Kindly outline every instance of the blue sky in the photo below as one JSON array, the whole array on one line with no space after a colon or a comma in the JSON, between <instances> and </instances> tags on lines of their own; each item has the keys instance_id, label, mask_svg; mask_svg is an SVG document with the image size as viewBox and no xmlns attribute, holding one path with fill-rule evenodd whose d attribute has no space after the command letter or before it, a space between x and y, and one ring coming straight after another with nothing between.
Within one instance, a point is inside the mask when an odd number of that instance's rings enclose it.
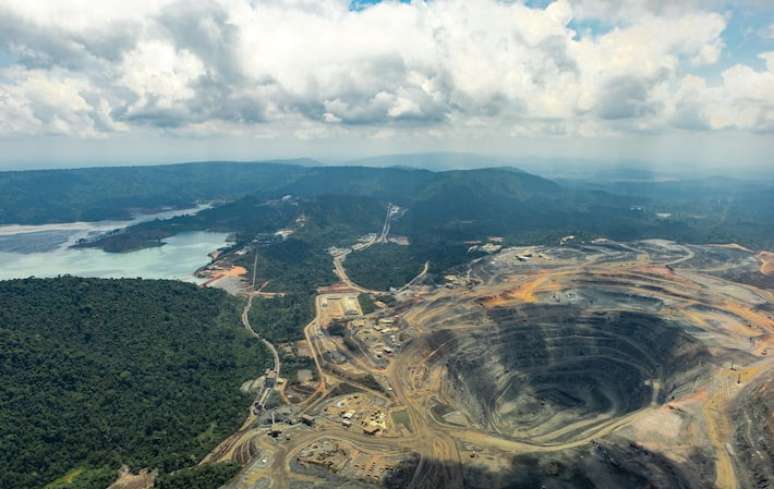
<instances>
[{"instance_id":1,"label":"blue sky","mask_svg":"<svg viewBox=\"0 0 774 489\"><path fill-rule=\"evenodd\" d=\"M723 36L727 46L717 67L720 71L736 64L748 64L757 68L762 68L764 64L757 56L760 52L774 50L774 38L768 39L761 35L770 26L774 23L774 8L749 10L740 8L730 10L729 20Z\"/></svg>"},{"instance_id":2,"label":"blue sky","mask_svg":"<svg viewBox=\"0 0 774 489\"><path fill-rule=\"evenodd\" d=\"M381 3L382 0L352 0L350 3L350 7L354 10L359 10L375 4ZM410 3L410 0L399 0L403 3Z\"/></svg>"},{"instance_id":3,"label":"blue sky","mask_svg":"<svg viewBox=\"0 0 774 489\"><path fill-rule=\"evenodd\" d=\"M14 63L14 58L7 52L3 50L0 50L0 67L3 67L8 66Z\"/></svg>"}]
</instances>

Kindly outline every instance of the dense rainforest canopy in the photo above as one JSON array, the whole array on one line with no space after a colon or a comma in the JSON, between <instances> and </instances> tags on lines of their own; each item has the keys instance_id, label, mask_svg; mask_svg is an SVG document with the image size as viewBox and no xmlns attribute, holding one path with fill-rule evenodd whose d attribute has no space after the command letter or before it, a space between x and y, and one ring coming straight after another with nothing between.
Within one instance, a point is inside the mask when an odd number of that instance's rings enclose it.
<instances>
[{"instance_id":1,"label":"dense rainforest canopy","mask_svg":"<svg viewBox=\"0 0 774 489\"><path fill-rule=\"evenodd\" d=\"M156 468L163 475L193 465L241 423L251 399L240 392L241 384L263 372L272 359L261 343L245 333L238 319L242 303L220 291L178 282L131 279L109 280L64 277L51 279L29 279L0 282L0 488L5 489L39 488L59 479L54 488L103 489L123 463L133 468ZM178 482L183 476L162 479L166 487L182 487ZM60 479L68 473L72 481L64 485Z\"/></svg>"}]
</instances>

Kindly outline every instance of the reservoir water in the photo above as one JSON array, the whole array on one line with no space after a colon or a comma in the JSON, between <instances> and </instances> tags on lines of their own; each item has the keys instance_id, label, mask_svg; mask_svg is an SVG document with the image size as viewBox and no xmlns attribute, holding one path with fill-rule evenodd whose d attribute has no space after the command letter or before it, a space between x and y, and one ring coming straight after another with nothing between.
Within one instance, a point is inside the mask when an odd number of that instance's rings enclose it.
<instances>
[{"instance_id":1,"label":"reservoir water","mask_svg":"<svg viewBox=\"0 0 774 489\"><path fill-rule=\"evenodd\" d=\"M177 215L195 213L207 206L201 206L196 208L139 216L131 221L87 223L69 223L34 226L0 226L0 280L31 277L49 277L67 274L88 277L112 278L135 277L154 279L175 279L196 282L200 281L192 274L210 261L208 253L226 245L227 233L187 232L165 239L163 246L124 253L109 253L93 248L76 249L69 247L79 239L150 219L165 219Z\"/></svg>"}]
</instances>

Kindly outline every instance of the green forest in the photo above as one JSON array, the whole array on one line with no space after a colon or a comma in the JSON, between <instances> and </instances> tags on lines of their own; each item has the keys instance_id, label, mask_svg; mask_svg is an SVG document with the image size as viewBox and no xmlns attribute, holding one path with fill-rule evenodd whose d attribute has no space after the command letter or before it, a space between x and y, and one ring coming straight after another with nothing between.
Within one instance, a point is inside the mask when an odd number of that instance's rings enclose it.
<instances>
[{"instance_id":1,"label":"green forest","mask_svg":"<svg viewBox=\"0 0 774 489\"><path fill-rule=\"evenodd\" d=\"M255 297L253 301L249 318L253 330L276 345L297 341L304 338L304 328L315 316L314 301L314 295L310 293L291 293L286 295L269 298ZM295 374L299 369L308 369L313 370L315 366L313 360L308 357L293 355L280 348L279 353L282 365L283 376L294 382Z\"/></svg>"},{"instance_id":2,"label":"green forest","mask_svg":"<svg viewBox=\"0 0 774 489\"><path fill-rule=\"evenodd\" d=\"M391 287L399 288L411 280L421 271L423 264L410 247L388 243L375 245L359 252L351 253L347 258L345 265L349 276L357 284L375 290L388 291Z\"/></svg>"},{"instance_id":3,"label":"green forest","mask_svg":"<svg viewBox=\"0 0 774 489\"><path fill-rule=\"evenodd\" d=\"M706 180L633 184L599 184L581 181L563 181L559 183L511 168L490 168L474 170L435 172L405 168L295 167L276 182L257 185L253 193L194 215L140 224L88 244L110 251L123 251L162 244L162 239L182 231L205 230L234 233L234 247L246 246L258 254L257 284L268 282L265 290L309 294L318 287L335 282L327 249L332 246L348 246L365 233L377 232L383 224L388 203L400 205L405 211L392 225L391 233L406 236L412 244L404 249L390 245L352 254L346 262L355 281L376 289L402 286L428 262L434 277L472 258L468 243L500 235L507 245L557 244L562 236L574 235L589 239L604 237L621 241L654 238L700 243L736 242L755 249L771 249L774 245L768 229L774 226L774 191L764 183ZM251 271L255 256L252 252L239 258L239 264ZM291 228L295 232L286 240L274 235L279 228Z\"/></svg>"},{"instance_id":4,"label":"green forest","mask_svg":"<svg viewBox=\"0 0 774 489\"><path fill-rule=\"evenodd\" d=\"M257 248L258 257L256 275L256 287L260 287L262 283L268 282L265 291L299 294L311 294L320 286L335 282L335 276L332 270L331 258L324 248L312 245L307 241L291 237L286 240L274 243ZM255 254L251 253L241 258L237 263L247 268L252 275L252 269L255 262Z\"/></svg>"},{"instance_id":5,"label":"green forest","mask_svg":"<svg viewBox=\"0 0 774 489\"><path fill-rule=\"evenodd\" d=\"M262 298L258 297L254 299L250 311L250 324L256 332L273 343L283 343L303 339L303 328L314 318L314 296L307 294L288 294L288 295L270 298Z\"/></svg>"},{"instance_id":6,"label":"green forest","mask_svg":"<svg viewBox=\"0 0 774 489\"><path fill-rule=\"evenodd\" d=\"M236 475L240 469L239 465L235 463L225 463L223 464L217 464L196 466L182 469L173 473L161 475L156 481L153 489L217 489Z\"/></svg>"},{"instance_id":7,"label":"green forest","mask_svg":"<svg viewBox=\"0 0 774 489\"><path fill-rule=\"evenodd\" d=\"M701 178L677 181L621 182L596 182L592 180L564 180L557 182L512 168L503 167L435 172L409 168L323 167L269 162L253 163L211 162L160 166L0 172L0 223L33 224L82 220L127 219L136 211L189 206L199 201L217 201L226 204L194 216L141 224L95 243L108 251L120 251L160 245L163 238L185 230L217 230L237 233L238 242L251 241L257 233L272 232L302 215L308 218L308 227L299 238L316 249L344 243L357 233L378 231L388 201L409 210L393 227L393 233L408 235L412 242L457 243L490 235L503 236L515 242L544 243L558 234L587 234L619 240L662 238L696 242L737 242L756 249L774 247L773 237L764 231L774 226L774 189L771 181L754 182L724 178Z\"/></svg>"},{"instance_id":8,"label":"green forest","mask_svg":"<svg viewBox=\"0 0 774 489\"><path fill-rule=\"evenodd\" d=\"M349 276L358 284L375 290L388 291L391 287L399 288L409 282L421 272L425 263L429 264L428 271L436 278L445 271L480 256L480 253L468 251L469 246L461 242L451 242L433 241L416 243L406 246L390 243L378 244L361 251L352 253L347 257L345 265Z\"/></svg>"},{"instance_id":9,"label":"green forest","mask_svg":"<svg viewBox=\"0 0 774 489\"><path fill-rule=\"evenodd\" d=\"M206 162L155 166L90 168L58 170L12 171L0 172L0 223L37 224L59 222L129 219L134 211L189 207L198 201L231 200L259 191L269 192L287 184L306 172L305 168L294 164L278 164L274 162L246 163L222 162ZM284 163L305 163L289 161Z\"/></svg>"},{"instance_id":10,"label":"green forest","mask_svg":"<svg viewBox=\"0 0 774 489\"><path fill-rule=\"evenodd\" d=\"M240 385L264 370L271 362L270 354L240 327L241 302L216 289L202 289L182 282L132 279L108 280L63 277L51 279L27 279L0 282L0 471L0 489L40 488L54 481L53 489L101 489L121 465L158 469L168 487L183 487L167 474L193 465L240 424L252 399L239 392ZM77 474L68 484L62 484L62 475Z\"/></svg>"},{"instance_id":11,"label":"green forest","mask_svg":"<svg viewBox=\"0 0 774 489\"><path fill-rule=\"evenodd\" d=\"M362 311L366 315L371 313L375 311L376 309L375 301L371 295L366 293L360 293L358 296L358 301Z\"/></svg>"}]
</instances>

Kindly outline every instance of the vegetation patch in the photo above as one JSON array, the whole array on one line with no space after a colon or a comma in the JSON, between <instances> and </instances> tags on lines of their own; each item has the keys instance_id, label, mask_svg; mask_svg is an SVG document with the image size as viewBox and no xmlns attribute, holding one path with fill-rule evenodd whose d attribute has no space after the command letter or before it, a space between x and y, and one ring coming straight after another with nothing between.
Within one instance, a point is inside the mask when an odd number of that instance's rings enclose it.
<instances>
[{"instance_id":1,"label":"vegetation patch","mask_svg":"<svg viewBox=\"0 0 774 489\"><path fill-rule=\"evenodd\" d=\"M370 294L362 293L358 295L358 301L362 310L363 314L370 314L376 310L376 306L374 300Z\"/></svg>"},{"instance_id":2,"label":"vegetation patch","mask_svg":"<svg viewBox=\"0 0 774 489\"><path fill-rule=\"evenodd\" d=\"M253 301L249 319L253 330L273 343L285 343L299 340L304 338L303 329L314 318L314 297L310 295L297 293L269 298L255 297Z\"/></svg>"},{"instance_id":3,"label":"vegetation patch","mask_svg":"<svg viewBox=\"0 0 774 489\"><path fill-rule=\"evenodd\" d=\"M197 202L222 199L232 199L259 191L269 192L290 182L305 172L302 167L267 163L254 164L217 162L174 165L71 169L65 170L16 171L0 172L0 224L13 223L35 224L61 222L129 219L137 209L153 210L188 207Z\"/></svg>"},{"instance_id":4,"label":"vegetation patch","mask_svg":"<svg viewBox=\"0 0 774 489\"><path fill-rule=\"evenodd\" d=\"M271 364L270 354L241 328L239 317L242 303L215 289L202 289L180 282L131 279L109 280L63 277L52 279L29 279L0 282L0 434L0 489L40 488L53 481L52 489L103 487L108 470L114 479L120 466L159 469L162 475L194 464L239 425L251 400L240 393L240 385ZM90 467L73 475L72 467Z\"/></svg>"},{"instance_id":5,"label":"vegetation patch","mask_svg":"<svg viewBox=\"0 0 774 489\"><path fill-rule=\"evenodd\" d=\"M364 287L379 290L388 290L392 287L398 288L406 284L421 271L423 264L414 253L412 246L402 246L390 243L373 245L362 251L350 254L347 258L345 266L350 277L354 282Z\"/></svg>"},{"instance_id":6,"label":"vegetation patch","mask_svg":"<svg viewBox=\"0 0 774 489\"><path fill-rule=\"evenodd\" d=\"M239 464L233 463L222 463L224 464L201 465L183 469L173 473L161 476L156 482L155 489L216 489L220 487L232 478L239 472L240 468Z\"/></svg>"},{"instance_id":7,"label":"vegetation patch","mask_svg":"<svg viewBox=\"0 0 774 489\"><path fill-rule=\"evenodd\" d=\"M116 478L117 474L115 470L107 467L92 468L79 467L70 471L60 478L46 485L43 489L103 489L111 484Z\"/></svg>"},{"instance_id":8,"label":"vegetation patch","mask_svg":"<svg viewBox=\"0 0 774 489\"><path fill-rule=\"evenodd\" d=\"M268 282L265 291L299 294L313 294L318 287L332 283L336 280L331 265L331 258L323 248L310 246L307 242L294 238L290 238L285 241L272 244L257 250L258 256L256 273L256 287L260 287L264 282ZM255 254L251 253L242 257L237 263L249 270L248 276L252 275L252 271L255 260Z\"/></svg>"}]
</instances>

